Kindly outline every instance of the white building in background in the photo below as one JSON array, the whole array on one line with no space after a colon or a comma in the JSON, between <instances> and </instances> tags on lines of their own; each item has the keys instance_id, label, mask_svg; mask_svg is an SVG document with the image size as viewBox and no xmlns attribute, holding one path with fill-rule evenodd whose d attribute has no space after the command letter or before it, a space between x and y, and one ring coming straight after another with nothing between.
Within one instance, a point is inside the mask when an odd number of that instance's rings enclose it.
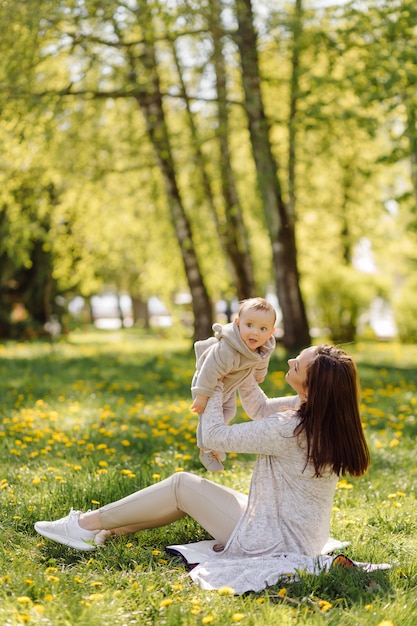
<instances>
[{"instance_id":1,"label":"white building in background","mask_svg":"<svg viewBox=\"0 0 417 626\"><path fill-rule=\"evenodd\" d=\"M93 296L90 301L94 326L99 329L108 330L115 330L122 327L121 315L123 318L123 327L128 328L133 326L132 300L129 295L125 294L118 296L114 293L109 291L99 295ZM172 321L171 314L160 299L153 295L148 301L148 306L151 324L153 326L164 327L168 327L172 326ZM80 317L86 306L86 302L83 297L78 296L69 302L68 308L69 312L76 317Z\"/></svg>"},{"instance_id":2,"label":"white building in background","mask_svg":"<svg viewBox=\"0 0 417 626\"><path fill-rule=\"evenodd\" d=\"M371 304L370 311L362 318L362 323L368 323L377 337L387 339L393 338L397 335L397 331L392 308L389 302L377 296ZM356 247L353 258L353 264L359 270L366 273L374 274L378 271L374 258L371 241L367 238L363 238Z\"/></svg>"}]
</instances>

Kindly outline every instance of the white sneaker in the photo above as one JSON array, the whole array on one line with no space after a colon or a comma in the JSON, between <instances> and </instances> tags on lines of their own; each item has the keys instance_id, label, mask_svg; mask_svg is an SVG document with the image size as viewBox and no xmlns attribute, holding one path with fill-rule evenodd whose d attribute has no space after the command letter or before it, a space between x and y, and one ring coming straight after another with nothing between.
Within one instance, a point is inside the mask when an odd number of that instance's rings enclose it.
<instances>
[{"instance_id":1,"label":"white sneaker","mask_svg":"<svg viewBox=\"0 0 417 626\"><path fill-rule=\"evenodd\" d=\"M58 543L84 551L89 551L97 549L94 540L99 530L91 531L81 528L78 522L79 512L72 509L68 515L56 521L40 521L35 523L34 528L38 533L47 538Z\"/></svg>"},{"instance_id":2,"label":"white sneaker","mask_svg":"<svg viewBox=\"0 0 417 626\"><path fill-rule=\"evenodd\" d=\"M199 456L201 463L210 471L216 472L220 472L224 470L224 467L221 461L225 460L226 456L225 454L212 450L201 450Z\"/></svg>"}]
</instances>

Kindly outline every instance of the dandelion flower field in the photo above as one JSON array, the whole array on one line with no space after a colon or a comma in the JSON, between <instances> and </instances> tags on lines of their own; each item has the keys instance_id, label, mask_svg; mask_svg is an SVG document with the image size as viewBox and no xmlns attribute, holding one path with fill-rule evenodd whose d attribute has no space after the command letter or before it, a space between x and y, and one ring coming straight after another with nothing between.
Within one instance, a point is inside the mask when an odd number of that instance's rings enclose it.
<instances>
[{"instance_id":1,"label":"dandelion flower field","mask_svg":"<svg viewBox=\"0 0 417 626\"><path fill-rule=\"evenodd\" d=\"M47 541L35 533L32 526L37 519L53 519L66 515L71 507L90 510L162 479L174 472L184 470L207 474L199 462L195 439L196 417L188 411L191 401L189 389L194 363L190 342L146 337L138 331L76 333L61 342L0 343L0 506L0 626L31 624L62 626L157 624L193 626L203 624L319 624L381 626L411 626L417 622L417 523L416 519L417 439L417 348L395 344L356 344L348 349L358 363L362 386L362 415L371 452L372 467L362 479L343 478L338 482L332 522L332 536L351 542L345 553L356 561L389 562L393 569L369 574L356 570L337 569L316 577L301 575L300 581L286 581L261 593L236 598L230 588L208 593L193 585L181 561L164 553L166 544L201 540L208 536L193 520L183 519L173 525L111 540L95 552L81 553ZM254 458L249 455L228 455L224 472L209 478L247 492ZM278 349L263 387L269 395L291 393L285 382L286 360ZM245 419L240 408L237 419Z\"/></svg>"}]
</instances>

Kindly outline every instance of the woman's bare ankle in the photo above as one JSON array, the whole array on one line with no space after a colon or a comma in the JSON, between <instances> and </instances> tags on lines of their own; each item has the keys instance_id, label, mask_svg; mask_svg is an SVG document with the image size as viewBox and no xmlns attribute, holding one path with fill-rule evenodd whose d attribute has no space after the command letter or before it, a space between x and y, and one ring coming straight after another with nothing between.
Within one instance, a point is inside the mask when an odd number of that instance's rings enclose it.
<instances>
[{"instance_id":1,"label":"woman's bare ankle","mask_svg":"<svg viewBox=\"0 0 417 626\"><path fill-rule=\"evenodd\" d=\"M84 513L80 513L78 520L80 527L86 530L102 530L103 528L98 511L94 511L92 512Z\"/></svg>"}]
</instances>

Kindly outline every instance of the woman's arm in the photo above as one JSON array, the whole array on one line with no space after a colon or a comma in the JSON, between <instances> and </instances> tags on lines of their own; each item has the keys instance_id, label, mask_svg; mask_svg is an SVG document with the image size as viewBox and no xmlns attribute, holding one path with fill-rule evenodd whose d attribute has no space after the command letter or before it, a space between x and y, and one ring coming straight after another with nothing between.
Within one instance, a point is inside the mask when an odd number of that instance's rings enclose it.
<instances>
[{"instance_id":1,"label":"woman's arm","mask_svg":"<svg viewBox=\"0 0 417 626\"><path fill-rule=\"evenodd\" d=\"M272 455L282 454L288 447L288 441L292 439L296 421L285 415L256 420L230 426L224 423L222 408L222 389L219 385L209 400L201 421L202 431L202 437L206 446L219 451L228 452L237 452ZM293 416L297 416L294 411Z\"/></svg>"},{"instance_id":2,"label":"woman's arm","mask_svg":"<svg viewBox=\"0 0 417 626\"><path fill-rule=\"evenodd\" d=\"M254 420L258 420L275 414L288 408L296 409L299 405L299 396L285 396L277 398L268 398L256 381L254 376L249 376L238 389L243 408L249 417Z\"/></svg>"}]
</instances>

